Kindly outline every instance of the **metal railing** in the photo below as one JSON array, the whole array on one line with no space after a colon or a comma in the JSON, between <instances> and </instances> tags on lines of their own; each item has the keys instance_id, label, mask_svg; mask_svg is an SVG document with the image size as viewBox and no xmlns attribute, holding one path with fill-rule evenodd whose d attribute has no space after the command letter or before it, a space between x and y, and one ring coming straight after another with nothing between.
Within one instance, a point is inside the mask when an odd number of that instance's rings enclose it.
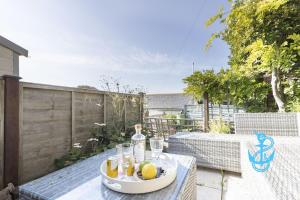
<instances>
[{"instance_id":1,"label":"metal railing","mask_svg":"<svg viewBox=\"0 0 300 200\"><path fill-rule=\"evenodd\" d=\"M234 114L237 113L244 113L245 111L244 109L236 107L232 105L217 105L209 104L209 118L210 120L220 118L227 122L233 122L234 120ZM198 104L200 105L185 105L184 110L185 115L187 118L196 119L203 119L204 117L204 108L203 104Z\"/></svg>"}]
</instances>

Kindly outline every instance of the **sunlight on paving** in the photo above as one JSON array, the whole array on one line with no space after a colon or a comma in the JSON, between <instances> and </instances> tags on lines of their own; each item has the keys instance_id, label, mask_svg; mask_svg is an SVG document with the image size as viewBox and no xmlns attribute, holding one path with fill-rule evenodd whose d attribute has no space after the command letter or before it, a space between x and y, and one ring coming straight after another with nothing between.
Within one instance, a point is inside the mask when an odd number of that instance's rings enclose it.
<instances>
[{"instance_id":1,"label":"sunlight on paving","mask_svg":"<svg viewBox=\"0 0 300 200\"><path fill-rule=\"evenodd\" d=\"M197 170L197 199L200 200L220 200L221 198L221 193L222 189L221 185L222 177L220 170L216 170L204 168L199 167Z\"/></svg>"}]
</instances>

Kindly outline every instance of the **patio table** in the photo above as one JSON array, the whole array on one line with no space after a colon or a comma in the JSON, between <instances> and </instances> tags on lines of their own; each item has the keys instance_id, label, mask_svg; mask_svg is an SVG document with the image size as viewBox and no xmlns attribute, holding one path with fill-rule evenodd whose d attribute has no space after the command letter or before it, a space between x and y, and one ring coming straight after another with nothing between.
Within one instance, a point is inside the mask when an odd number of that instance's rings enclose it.
<instances>
[{"instance_id":1,"label":"patio table","mask_svg":"<svg viewBox=\"0 0 300 200\"><path fill-rule=\"evenodd\" d=\"M102 178L100 174L100 164L109 156L115 154L115 150L109 150L105 152L84 160L35 180L27 183L19 187L20 200L51 200L55 199L62 200L80 200L84 199L91 200L141 200L139 199L148 200L166 200L168 199L173 200L178 199L189 200L196 199L196 159L190 156L174 155L178 163L177 176L173 183L165 188L154 192L143 194L125 194L113 191L102 184Z\"/></svg>"}]
</instances>

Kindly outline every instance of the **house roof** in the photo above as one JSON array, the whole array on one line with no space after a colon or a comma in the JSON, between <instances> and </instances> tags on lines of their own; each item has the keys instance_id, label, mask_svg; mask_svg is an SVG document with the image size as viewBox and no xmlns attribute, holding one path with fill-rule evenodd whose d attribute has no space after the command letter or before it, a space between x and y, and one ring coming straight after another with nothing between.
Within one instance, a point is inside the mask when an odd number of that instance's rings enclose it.
<instances>
[{"instance_id":1,"label":"house roof","mask_svg":"<svg viewBox=\"0 0 300 200\"><path fill-rule=\"evenodd\" d=\"M184 109L184 106L187 105L193 105L194 103L193 97L189 95L187 95L183 93L166 93L164 94L147 94L146 97L146 105L145 107L149 109Z\"/></svg>"},{"instance_id":2,"label":"house roof","mask_svg":"<svg viewBox=\"0 0 300 200\"><path fill-rule=\"evenodd\" d=\"M20 46L3 37L0 34L0 45L5 47L11 50L19 55L22 55L28 57L28 50L27 50Z\"/></svg>"}]
</instances>

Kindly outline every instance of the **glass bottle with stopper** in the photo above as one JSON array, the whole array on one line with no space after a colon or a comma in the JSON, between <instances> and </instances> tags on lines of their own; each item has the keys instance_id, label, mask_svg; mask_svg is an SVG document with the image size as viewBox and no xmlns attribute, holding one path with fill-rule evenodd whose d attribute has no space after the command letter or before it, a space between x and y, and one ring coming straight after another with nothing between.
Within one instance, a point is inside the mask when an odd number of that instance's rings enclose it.
<instances>
[{"instance_id":1,"label":"glass bottle with stopper","mask_svg":"<svg viewBox=\"0 0 300 200\"><path fill-rule=\"evenodd\" d=\"M133 145L133 152L134 158L136 163L139 163L145 160L145 150L146 140L145 136L141 133L142 127L142 125L140 124L136 124L135 127L136 133L132 136L131 141Z\"/></svg>"}]
</instances>

